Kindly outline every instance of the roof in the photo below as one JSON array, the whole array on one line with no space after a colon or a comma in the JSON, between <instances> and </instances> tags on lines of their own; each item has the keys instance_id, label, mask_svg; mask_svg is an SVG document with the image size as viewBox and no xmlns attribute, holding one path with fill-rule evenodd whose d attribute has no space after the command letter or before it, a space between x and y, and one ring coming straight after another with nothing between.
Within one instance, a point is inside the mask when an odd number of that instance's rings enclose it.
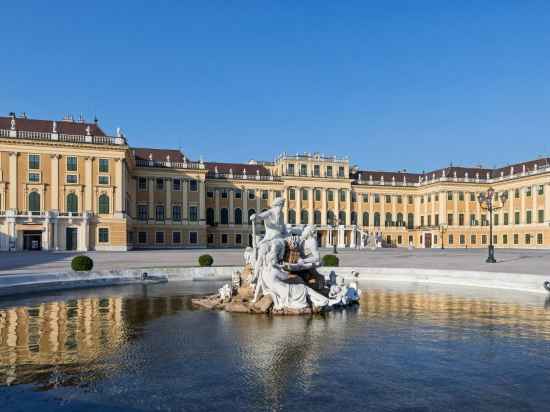
<instances>
[{"instance_id":1,"label":"roof","mask_svg":"<svg viewBox=\"0 0 550 412\"><path fill-rule=\"evenodd\" d=\"M86 135L86 129L89 125L91 135L98 136L106 136L106 135L97 123L90 123L70 121L61 120L56 122L56 129L58 133L70 135ZM47 120L33 119L21 117L15 117L15 124L16 130L23 131L52 133L54 120ZM0 129L10 130L11 126L12 117L4 117L0 116Z\"/></svg>"},{"instance_id":2,"label":"roof","mask_svg":"<svg viewBox=\"0 0 550 412\"><path fill-rule=\"evenodd\" d=\"M179 150L173 149L166 149L144 148L131 148L132 154L133 152L135 160L151 160L159 162L164 162L168 160L168 156L171 162L184 162L185 155Z\"/></svg>"},{"instance_id":3,"label":"roof","mask_svg":"<svg viewBox=\"0 0 550 412\"><path fill-rule=\"evenodd\" d=\"M263 165L242 163L226 163L206 162L205 165L209 173L215 173L216 167L219 174L229 174L231 169L233 174L239 175L243 174L243 170L245 170L247 175L256 175L258 170L260 175L264 175L265 176L270 175L270 170Z\"/></svg>"}]
</instances>

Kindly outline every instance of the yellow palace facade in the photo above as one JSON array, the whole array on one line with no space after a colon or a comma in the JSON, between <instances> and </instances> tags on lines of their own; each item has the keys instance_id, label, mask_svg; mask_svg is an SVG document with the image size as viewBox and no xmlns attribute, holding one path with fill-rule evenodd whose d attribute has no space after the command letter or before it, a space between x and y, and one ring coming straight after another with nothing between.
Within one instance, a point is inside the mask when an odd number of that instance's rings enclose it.
<instances>
[{"instance_id":1,"label":"yellow palace facade","mask_svg":"<svg viewBox=\"0 0 550 412\"><path fill-rule=\"evenodd\" d=\"M443 247L469 248L486 247L489 242L489 213L478 203L478 195L491 187L499 194L506 192L508 199L493 214L493 240L495 247L518 248L546 248L550 246L550 158L541 158L495 169L451 166L426 173L397 172L362 170L351 164L349 159L317 154L282 154L270 162L222 163L189 160L181 151L131 147L120 130L113 136L106 135L98 124L68 118L58 121L33 119L13 114L0 118L0 251L34 250L97 250L120 251L136 248L246 247L251 241L250 215L268 208L276 197L285 197L285 221L291 225L313 224L317 226L319 245L346 248L363 248L375 243L383 246L424 248Z\"/></svg>"}]
</instances>

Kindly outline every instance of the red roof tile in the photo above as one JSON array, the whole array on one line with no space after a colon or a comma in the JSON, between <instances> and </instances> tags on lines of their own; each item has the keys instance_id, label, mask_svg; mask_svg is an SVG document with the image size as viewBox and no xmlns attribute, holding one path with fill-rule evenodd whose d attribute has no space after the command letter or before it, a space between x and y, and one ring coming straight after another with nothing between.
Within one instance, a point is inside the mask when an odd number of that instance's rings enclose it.
<instances>
[{"instance_id":1,"label":"red roof tile","mask_svg":"<svg viewBox=\"0 0 550 412\"><path fill-rule=\"evenodd\" d=\"M228 174L232 169L232 174L239 175L243 174L243 170L246 170L246 175L256 175L258 170L260 175L266 176L270 175L270 171L266 167L262 165L242 163L226 163L206 162L205 165L209 172L213 174L217 168L218 173L223 174Z\"/></svg>"},{"instance_id":2,"label":"red roof tile","mask_svg":"<svg viewBox=\"0 0 550 412\"><path fill-rule=\"evenodd\" d=\"M106 136L102 129L95 123L86 123L66 121L56 121L56 128L58 133L70 135L86 135L86 128L90 125L90 134L96 136ZM38 132L51 133L53 130L53 120L44 120L16 117L15 120L16 126L15 124L16 130L23 131ZM11 127L11 117L0 117L0 129L5 129L9 130Z\"/></svg>"},{"instance_id":3,"label":"red roof tile","mask_svg":"<svg viewBox=\"0 0 550 412\"><path fill-rule=\"evenodd\" d=\"M168 155L171 162L184 162L184 154L180 150L170 149L141 148L131 148L132 151L136 160L150 160L151 157L153 161L163 162L167 161ZM187 161L191 161L188 158Z\"/></svg>"}]
</instances>

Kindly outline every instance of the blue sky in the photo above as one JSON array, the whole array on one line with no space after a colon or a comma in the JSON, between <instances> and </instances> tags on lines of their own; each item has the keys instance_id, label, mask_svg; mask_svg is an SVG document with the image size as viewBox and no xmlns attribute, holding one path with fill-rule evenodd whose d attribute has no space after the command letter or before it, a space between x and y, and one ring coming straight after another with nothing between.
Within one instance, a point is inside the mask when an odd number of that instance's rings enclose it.
<instances>
[{"instance_id":1,"label":"blue sky","mask_svg":"<svg viewBox=\"0 0 550 412\"><path fill-rule=\"evenodd\" d=\"M77 2L13 1L2 5L0 113L24 112L35 118L61 118L64 113L99 118L101 126L111 134L120 125L134 146L181 147L192 158L221 161L271 160L278 152L318 152L351 156L352 162L364 168L393 170L404 168L417 171L453 164L494 166L550 154L550 1L323 1L242 1L109 1Z\"/></svg>"}]
</instances>

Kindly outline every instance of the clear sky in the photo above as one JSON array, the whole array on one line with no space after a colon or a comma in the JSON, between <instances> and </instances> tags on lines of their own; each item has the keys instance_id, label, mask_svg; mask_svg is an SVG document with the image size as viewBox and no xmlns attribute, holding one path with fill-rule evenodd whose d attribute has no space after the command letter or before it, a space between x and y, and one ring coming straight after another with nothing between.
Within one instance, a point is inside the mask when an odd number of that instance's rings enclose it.
<instances>
[{"instance_id":1,"label":"clear sky","mask_svg":"<svg viewBox=\"0 0 550 412\"><path fill-rule=\"evenodd\" d=\"M96 114L103 128L112 135L117 125L124 129L132 145L182 149L192 158L220 161L272 160L278 152L315 152L351 156L351 162L364 168L392 170L405 168L416 171L453 164L494 166L550 154L550 1L485 0L465 1L244 1L12 1L1 4L0 114L27 112L31 118L61 118L66 112L92 119Z\"/></svg>"}]
</instances>

